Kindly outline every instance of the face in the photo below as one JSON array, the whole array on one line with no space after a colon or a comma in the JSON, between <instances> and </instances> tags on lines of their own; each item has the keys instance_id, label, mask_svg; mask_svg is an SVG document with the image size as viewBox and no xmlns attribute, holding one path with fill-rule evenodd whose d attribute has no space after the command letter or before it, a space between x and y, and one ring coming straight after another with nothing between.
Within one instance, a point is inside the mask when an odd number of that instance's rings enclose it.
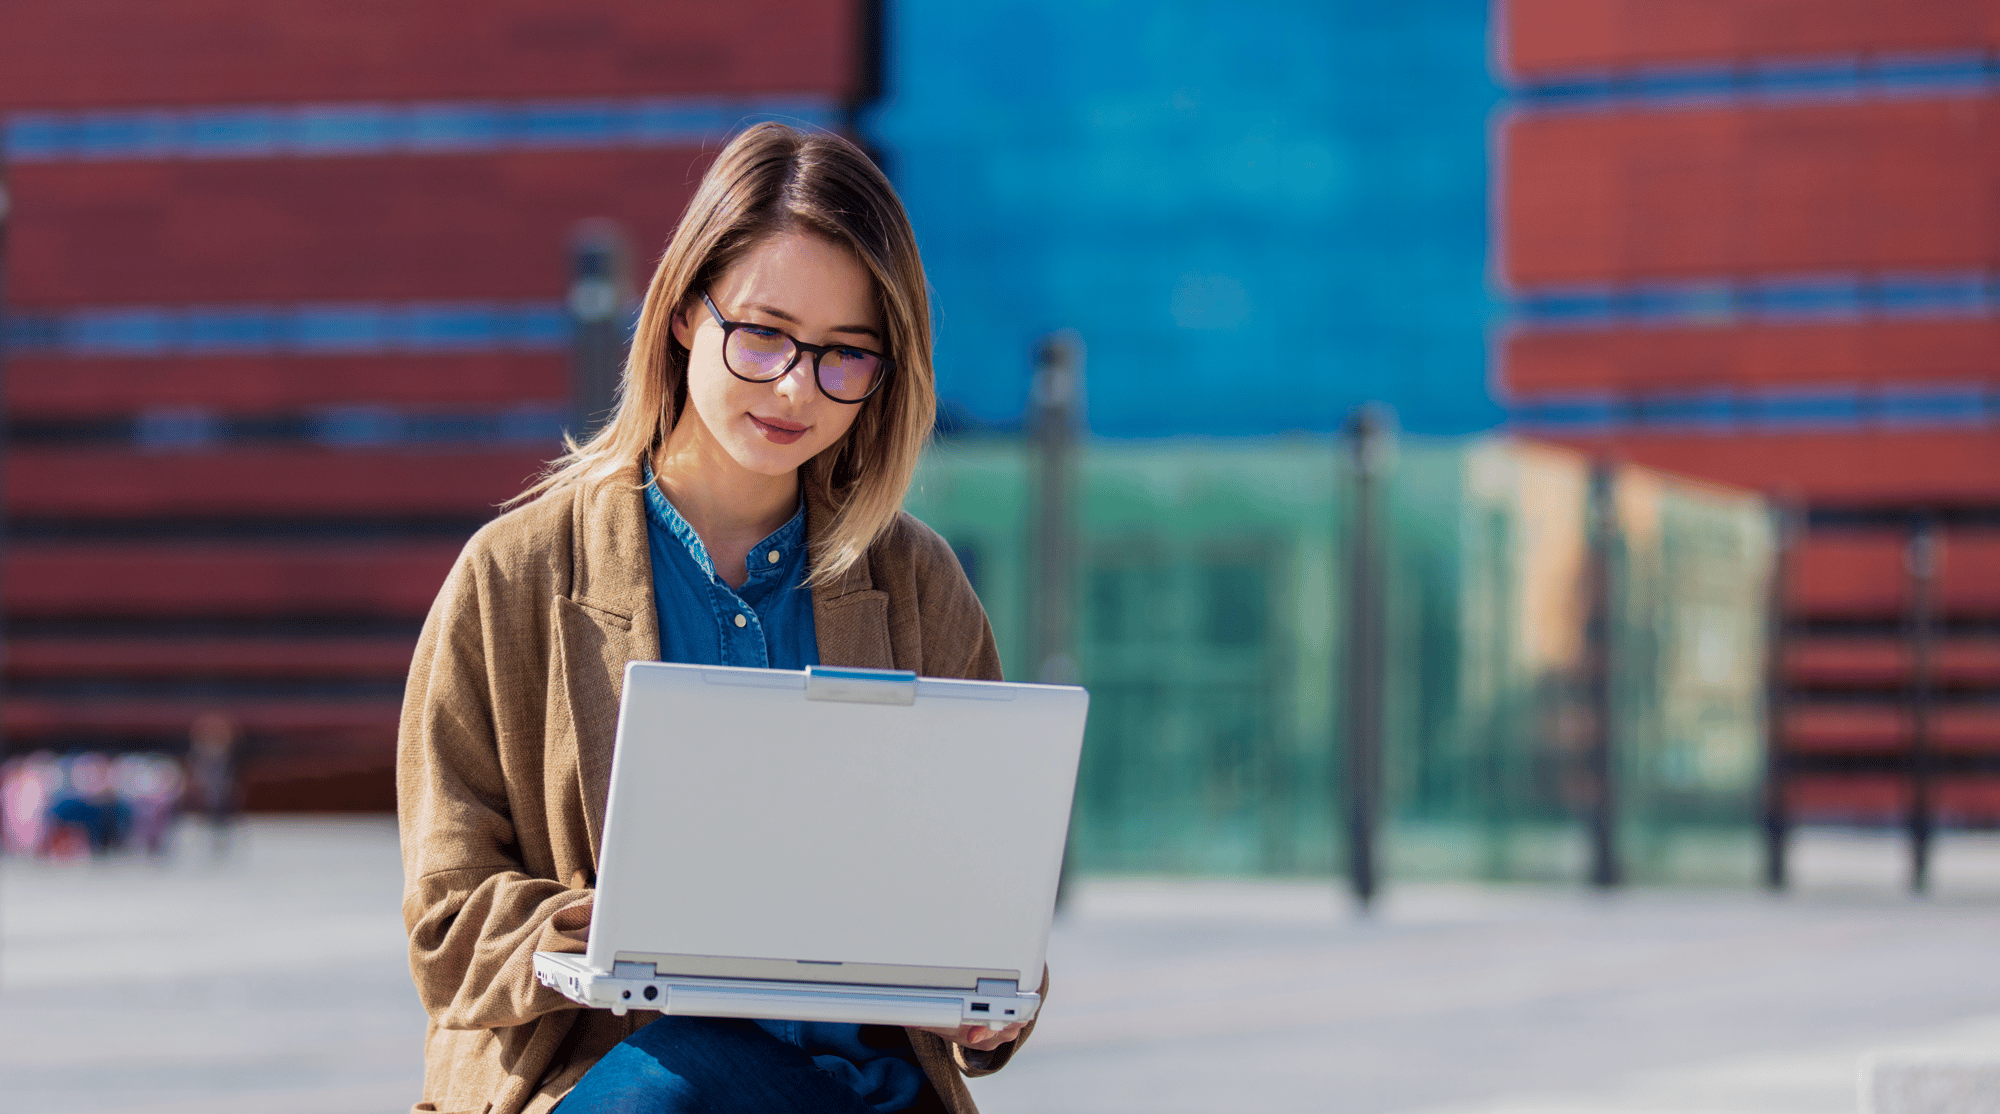
<instances>
[{"instance_id":1,"label":"face","mask_svg":"<svg viewBox=\"0 0 2000 1114\"><path fill-rule=\"evenodd\" d=\"M723 331L694 292L690 305L674 318L674 335L689 351L688 410L673 432L670 449L692 449L717 465L737 467L762 476L786 476L846 435L862 407L827 398L814 380L811 357L803 356L791 371L768 383L745 382L731 373L723 361ZM876 351L886 351L886 331L876 304L872 277L850 252L810 233L787 233L768 240L746 254L707 289L723 318L781 331L804 343L822 345L850 344Z\"/></svg>"}]
</instances>

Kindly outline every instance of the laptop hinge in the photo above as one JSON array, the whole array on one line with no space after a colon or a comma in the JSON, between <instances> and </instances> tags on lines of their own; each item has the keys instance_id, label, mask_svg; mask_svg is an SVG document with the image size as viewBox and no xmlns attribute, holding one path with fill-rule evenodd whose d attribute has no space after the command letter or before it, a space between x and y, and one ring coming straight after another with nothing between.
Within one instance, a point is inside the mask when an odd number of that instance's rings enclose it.
<instances>
[{"instance_id":1,"label":"laptop hinge","mask_svg":"<svg viewBox=\"0 0 2000 1114\"><path fill-rule=\"evenodd\" d=\"M976 994L1009 997L1018 996L1018 980L978 979L976 986Z\"/></svg>"},{"instance_id":2,"label":"laptop hinge","mask_svg":"<svg viewBox=\"0 0 2000 1114\"><path fill-rule=\"evenodd\" d=\"M814 666L807 667L806 698L812 700L909 706L915 703L917 674L910 671Z\"/></svg>"},{"instance_id":3,"label":"laptop hinge","mask_svg":"<svg viewBox=\"0 0 2000 1114\"><path fill-rule=\"evenodd\" d=\"M649 962L644 963L624 961L615 961L613 967L613 977L624 979L652 979L657 977L656 964Z\"/></svg>"}]
</instances>

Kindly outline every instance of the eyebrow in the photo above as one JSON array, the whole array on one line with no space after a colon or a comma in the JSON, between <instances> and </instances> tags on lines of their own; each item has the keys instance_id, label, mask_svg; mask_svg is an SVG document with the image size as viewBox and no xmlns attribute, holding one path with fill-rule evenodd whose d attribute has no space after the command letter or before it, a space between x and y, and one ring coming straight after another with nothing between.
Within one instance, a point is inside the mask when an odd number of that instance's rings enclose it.
<instances>
[{"instance_id":1,"label":"eyebrow","mask_svg":"<svg viewBox=\"0 0 2000 1114\"><path fill-rule=\"evenodd\" d=\"M755 310L796 325L804 324L799 318L779 308L764 303L748 303L743 306L744 310ZM833 333L851 333L865 335L880 340L882 335L880 331L873 326L861 325L845 325L830 327L827 331Z\"/></svg>"}]
</instances>

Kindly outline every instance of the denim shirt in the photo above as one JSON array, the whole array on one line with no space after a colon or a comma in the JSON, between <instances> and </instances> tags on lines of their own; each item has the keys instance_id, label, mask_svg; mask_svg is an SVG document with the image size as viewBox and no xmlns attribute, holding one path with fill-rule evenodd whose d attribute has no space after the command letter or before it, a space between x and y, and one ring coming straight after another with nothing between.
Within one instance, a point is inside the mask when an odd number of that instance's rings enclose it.
<instances>
[{"instance_id":1,"label":"denim shirt","mask_svg":"<svg viewBox=\"0 0 2000 1114\"><path fill-rule=\"evenodd\" d=\"M718 574L698 534L669 502L647 468L646 513L663 662L800 670L818 662L811 592L804 584L807 567L804 502L790 520L751 549L746 560L748 578L740 588L732 588Z\"/></svg>"},{"instance_id":2,"label":"denim shirt","mask_svg":"<svg viewBox=\"0 0 2000 1114\"><path fill-rule=\"evenodd\" d=\"M785 525L752 547L746 559L748 578L741 588L732 588L718 576L703 542L665 496L647 466L645 470L648 536L663 661L797 670L818 663L811 591L804 584L808 567L804 503ZM755 1023L773 1036L803 1050L821 1070L847 1084L874 1110L888 1112L908 1109L919 1096L925 1078L900 1031L888 1027L762 1019Z\"/></svg>"}]
</instances>

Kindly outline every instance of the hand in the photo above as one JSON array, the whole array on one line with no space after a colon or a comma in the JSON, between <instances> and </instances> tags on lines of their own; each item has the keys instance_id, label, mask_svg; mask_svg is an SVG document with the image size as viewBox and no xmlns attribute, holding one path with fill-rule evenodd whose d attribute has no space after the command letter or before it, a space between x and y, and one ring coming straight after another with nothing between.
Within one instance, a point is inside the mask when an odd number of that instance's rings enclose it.
<instances>
[{"instance_id":1,"label":"hand","mask_svg":"<svg viewBox=\"0 0 2000 1114\"><path fill-rule=\"evenodd\" d=\"M551 921L552 926L557 932L568 940L581 945L587 945L594 904L594 894L556 912Z\"/></svg>"},{"instance_id":2,"label":"hand","mask_svg":"<svg viewBox=\"0 0 2000 1114\"><path fill-rule=\"evenodd\" d=\"M977 1051L990 1051L1014 1040L1021 1032L1023 1025L1017 1022L994 1028L981 1025L966 1025L954 1028L918 1027L964 1047Z\"/></svg>"}]
</instances>

